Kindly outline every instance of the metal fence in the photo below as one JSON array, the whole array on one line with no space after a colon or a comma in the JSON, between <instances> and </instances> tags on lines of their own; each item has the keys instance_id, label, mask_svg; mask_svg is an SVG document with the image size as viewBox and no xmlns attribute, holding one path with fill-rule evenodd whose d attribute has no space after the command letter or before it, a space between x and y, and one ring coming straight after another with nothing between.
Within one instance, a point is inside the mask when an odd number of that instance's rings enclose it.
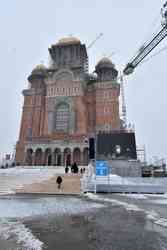
<instances>
[{"instance_id":1,"label":"metal fence","mask_svg":"<svg viewBox=\"0 0 167 250\"><path fill-rule=\"evenodd\" d=\"M152 177L148 178L136 177L130 177L110 176L112 175L104 176L100 176L100 177L93 174L91 175L87 175L85 174L81 180L81 188L82 192L116 192L125 193L123 192L132 193L163 193L167 192L167 178L160 178Z\"/></svg>"}]
</instances>

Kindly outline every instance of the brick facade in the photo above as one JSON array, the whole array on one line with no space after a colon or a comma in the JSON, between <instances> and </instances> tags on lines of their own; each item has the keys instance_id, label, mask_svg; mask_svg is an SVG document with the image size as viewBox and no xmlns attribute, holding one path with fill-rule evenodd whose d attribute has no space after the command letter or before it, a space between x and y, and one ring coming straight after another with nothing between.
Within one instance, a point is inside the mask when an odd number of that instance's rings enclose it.
<instances>
[{"instance_id":1,"label":"brick facade","mask_svg":"<svg viewBox=\"0 0 167 250\"><path fill-rule=\"evenodd\" d=\"M51 62L48 68L42 65L37 65L28 78L29 83L29 87L23 91L24 99L19 139L16 148L16 161L23 165L60 165L69 164L74 160L81 164L86 165L88 161L88 138L93 135L98 131L120 130L119 102L120 86L117 81L117 77L118 73L113 64L108 58L104 58L99 61L95 68L95 74L88 74L88 58L85 45L75 38L66 38L60 40L49 48Z\"/></svg>"}]
</instances>

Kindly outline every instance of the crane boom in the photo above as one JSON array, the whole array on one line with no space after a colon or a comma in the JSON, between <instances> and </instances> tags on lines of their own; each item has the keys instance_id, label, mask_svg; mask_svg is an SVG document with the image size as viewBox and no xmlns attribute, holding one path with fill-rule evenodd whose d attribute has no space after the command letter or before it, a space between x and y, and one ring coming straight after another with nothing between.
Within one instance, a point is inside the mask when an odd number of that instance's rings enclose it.
<instances>
[{"instance_id":1,"label":"crane boom","mask_svg":"<svg viewBox=\"0 0 167 250\"><path fill-rule=\"evenodd\" d=\"M127 75L131 74L140 62L142 62L145 57L162 41L167 35L167 1L163 6L162 12L162 16L164 20L163 28L154 36L152 40L147 43L147 44L142 46L139 50L138 54L126 65L123 71L124 74Z\"/></svg>"},{"instance_id":2,"label":"crane boom","mask_svg":"<svg viewBox=\"0 0 167 250\"><path fill-rule=\"evenodd\" d=\"M100 33L87 47L87 49L89 49L95 44L97 40L101 38L102 35L103 37L103 33Z\"/></svg>"}]
</instances>

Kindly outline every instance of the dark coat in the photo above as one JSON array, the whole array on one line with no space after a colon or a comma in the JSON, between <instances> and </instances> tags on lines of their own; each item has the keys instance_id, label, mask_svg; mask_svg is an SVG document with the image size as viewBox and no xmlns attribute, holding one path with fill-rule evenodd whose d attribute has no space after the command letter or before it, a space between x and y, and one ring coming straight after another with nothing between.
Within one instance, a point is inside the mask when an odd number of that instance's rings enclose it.
<instances>
[{"instance_id":1,"label":"dark coat","mask_svg":"<svg viewBox=\"0 0 167 250\"><path fill-rule=\"evenodd\" d=\"M62 182L62 177L60 176L58 176L56 182L59 184L63 183Z\"/></svg>"}]
</instances>

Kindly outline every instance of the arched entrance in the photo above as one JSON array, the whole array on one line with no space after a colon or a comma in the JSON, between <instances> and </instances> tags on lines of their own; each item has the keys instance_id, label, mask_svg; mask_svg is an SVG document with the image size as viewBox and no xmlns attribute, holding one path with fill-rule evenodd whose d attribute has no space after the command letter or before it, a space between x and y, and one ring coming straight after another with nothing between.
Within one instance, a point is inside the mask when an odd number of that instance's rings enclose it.
<instances>
[{"instance_id":1,"label":"arched entrance","mask_svg":"<svg viewBox=\"0 0 167 250\"><path fill-rule=\"evenodd\" d=\"M87 166L89 162L89 152L88 148L84 148L83 153L83 165Z\"/></svg>"},{"instance_id":2,"label":"arched entrance","mask_svg":"<svg viewBox=\"0 0 167 250\"><path fill-rule=\"evenodd\" d=\"M35 153L35 158L34 165L38 165L39 166L43 164L42 161L42 149L40 148L38 148Z\"/></svg>"},{"instance_id":3,"label":"arched entrance","mask_svg":"<svg viewBox=\"0 0 167 250\"><path fill-rule=\"evenodd\" d=\"M49 166L53 165L52 164L52 154L51 149L47 148L45 151L45 156L44 165Z\"/></svg>"},{"instance_id":4,"label":"arched entrance","mask_svg":"<svg viewBox=\"0 0 167 250\"><path fill-rule=\"evenodd\" d=\"M71 154L68 154L66 157L66 165L69 166L71 165Z\"/></svg>"},{"instance_id":5,"label":"arched entrance","mask_svg":"<svg viewBox=\"0 0 167 250\"><path fill-rule=\"evenodd\" d=\"M77 163L77 165L81 165L81 152L79 148L75 148L73 152L73 161Z\"/></svg>"},{"instance_id":6,"label":"arched entrance","mask_svg":"<svg viewBox=\"0 0 167 250\"><path fill-rule=\"evenodd\" d=\"M54 151L54 155L53 164L55 166L61 166L61 150L58 148L57 147Z\"/></svg>"},{"instance_id":7,"label":"arched entrance","mask_svg":"<svg viewBox=\"0 0 167 250\"><path fill-rule=\"evenodd\" d=\"M71 152L70 148L66 148L65 150L64 148L64 165L66 166L70 166L71 164Z\"/></svg>"},{"instance_id":8,"label":"arched entrance","mask_svg":"<svg viewBox=\"0 0 167 250\"><path fill-rule=\"evenodd\" d=\"M57 166L61 166L62 158L61 154L59 154L57 158Z\"/></svg>"},{"instance_id":9,"label":"arched entrance","mask_svg":"<svg viewBox=\"0 0 167 250\"><path fill-rule=\"evenodd\" d=\"M51 166L52 164L52 155L50 155L52 154L48 155L48 161L47 159L48 164L46 165Z\"/></svg>"},{"instance_id":10,"label":"arched entrance","mask_svg":"<svg viewBox=\"0 0 167 250\"><path fill-rule=\"evenodd\" d=\"M33 151L30 147L30 149L27 149L26 156L26 164L31 166L33 163Z\"/></svg>"}]
</instances>

